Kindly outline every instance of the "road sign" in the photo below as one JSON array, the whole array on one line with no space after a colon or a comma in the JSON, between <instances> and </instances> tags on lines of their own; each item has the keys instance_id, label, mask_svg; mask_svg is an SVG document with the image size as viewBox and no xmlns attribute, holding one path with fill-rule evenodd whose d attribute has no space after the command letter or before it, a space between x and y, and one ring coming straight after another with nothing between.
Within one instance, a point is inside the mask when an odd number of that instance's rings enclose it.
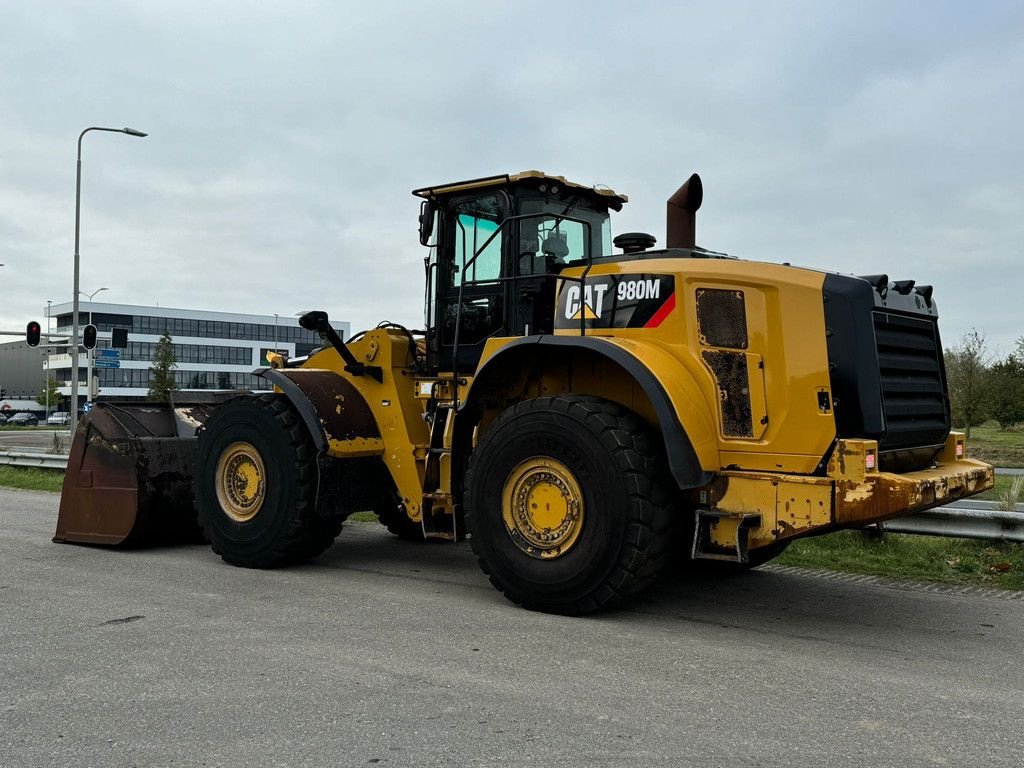
<instances>
[{"instance_id":1,"label":"road sign","mask_svg":"<svg viewBox=\"0 0 1024 768\"><path fill-rule=\"evenodd\" d=\"M105 358L98 358L93 361L96 368L101 368L108 369L115 368L120 368L120 360Z\"/></svg>"},{"instance_id":2,"label":"road sign","mask_svg":"<svg viewBox=\"0 0 1024 768\"><path fill-rule=\"evenodd\" d=\"M104 358L120 359L120 349L110 348L98 348L94 350L95 359Z\"/></svg>"}]
</instances>

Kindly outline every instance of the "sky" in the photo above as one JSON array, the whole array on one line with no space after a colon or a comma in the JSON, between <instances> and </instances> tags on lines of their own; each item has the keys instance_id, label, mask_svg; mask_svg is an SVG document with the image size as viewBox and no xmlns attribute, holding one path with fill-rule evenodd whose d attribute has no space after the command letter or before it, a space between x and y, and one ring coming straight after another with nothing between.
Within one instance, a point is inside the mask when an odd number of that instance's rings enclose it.
<instances>
[{"instance_id":1,"label":"sky","mask_svg":"<svg viewBox=\"0 0 1024 768\"><path fill-rule=\"evenodd\" d=\"M234 2L36 2L0 0L0 280L0 330L17 330L72 294L76 138L85 126L131 127L150 133L146 139L93 131L84 138L80 288L111 302L265 314L324 309L358 329L386 320L422 327L424 249L418 243L416 187L525 169L539 169L628 194L631 201L613 221L614 232L648 231L663 242L665 199L695 170L706 189L696 231L699 245L740 256L858 274L880 273L934 285L945 345L976 328L1003 354L1024 331L1024 140L1024 4L1005 2L576 2L455 3Z\"/></svg>"}]
</instances>

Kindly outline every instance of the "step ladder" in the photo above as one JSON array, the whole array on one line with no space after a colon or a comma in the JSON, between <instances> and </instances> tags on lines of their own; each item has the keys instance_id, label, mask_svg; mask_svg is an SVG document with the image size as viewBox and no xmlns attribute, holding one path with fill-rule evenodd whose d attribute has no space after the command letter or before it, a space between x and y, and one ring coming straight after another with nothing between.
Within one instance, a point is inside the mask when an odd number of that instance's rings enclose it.
<instances>
[{"instance_id":1,"label":"step ladder","mask_svg":"<svg viewBox=\"0 0 1024 768\"><path fill-rule=\"evenodd\" d=\"M749 562L749 531L761 526L762 519L760 513L733 513L710 509L697 509L695 513L695 529L691 555L694 560L715 560L745 564ZM724 533L730 542L730 547L713 542L712 531Z\"/></svg>"},{"instance_id":2,"label":"step ladder","mask_svg":"<svg viewBox=\"0 0 1024 768\"><path fill-rule=\"evenodd\" d=\"M443 458L451 459L451 449L444 446L444 437L448 421L454 417L453 401L438 401L432 415L429 445L424 468L424 489L422 503L421 525L425 539L457 541L459 537L457 517L442 508L436 510L435 503L443 500L448 501L448 494L441 492L442 462Z\"/></svg>"}]
</instances>

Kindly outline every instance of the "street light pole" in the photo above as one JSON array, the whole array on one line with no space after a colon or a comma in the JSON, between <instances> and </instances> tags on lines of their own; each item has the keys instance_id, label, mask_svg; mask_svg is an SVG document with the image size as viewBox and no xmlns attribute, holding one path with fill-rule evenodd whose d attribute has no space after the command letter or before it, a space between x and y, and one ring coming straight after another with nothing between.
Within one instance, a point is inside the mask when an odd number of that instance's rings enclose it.
<instances>
[{"instance_id":1,"label":"street light pole","mask_svg":"<svg viewBox=\"0 0 1024 768\"><path fill-rule=\"evenodd\" d=\"M130 128L109 128L93 126L83 130L78 138L77 149L75 217L74 273L73 284L73 324L71 342L71 366L72 370L71 389L71 416L70 427L72 435L76 433L78 419L79 345L79 317L80 223L81 178L82 162L82 142L85 134L91 131L117 132L137 137L146 137L146 133Z\"/></svg>"},{"instance_id":2,"label":"street light pole","mask_svg":"<svg viewBox=\"0 0 1024 768\"><path fill-rule=\"evenodd\" d=\"M46 373L44 385L46 396L46 415L48 424L50 413L51 399L50 378L51 380L50 359L50 349L49 344L51 325L50 321L52 300L47 300L47 336L46 359Z\"/></svg>"},{"instance_id":3,"label":"street light pole","mask_svg":"<svg viewBox=\"0 0 1024 768\"><path fill-rule=\"evenodd\" d=\"M87 385L86 402L92 404L92 387L94 348L87 351ZM106 287L102 287L91 293L80 291L81 295L85 295L89 297L89 317L88 324L92 326L93 297L100 292L110 289Z\"/></svg>"},{"instance_id":4,"label":"street light pole","mask_svg":"<svg viewBox=\"0 0 1024 768\"><path fill-rule=\"evenodd\" d=\"M275 320L274 333L274 352L277 353L278 351L278 313L274 313Z\"/></svg>"}]
</instances>

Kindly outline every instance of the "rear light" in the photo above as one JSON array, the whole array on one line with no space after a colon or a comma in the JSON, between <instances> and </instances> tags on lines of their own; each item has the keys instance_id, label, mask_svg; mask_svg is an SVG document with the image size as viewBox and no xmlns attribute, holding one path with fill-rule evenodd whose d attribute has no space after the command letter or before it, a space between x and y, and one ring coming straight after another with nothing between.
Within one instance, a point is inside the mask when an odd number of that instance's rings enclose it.
<instances>
[{"instance_id":1,"label":"rear light","mask_svg":"<svg viewBox=\"0 0 1024 768\"><path fill-rule=\"evenodd\" d=\"M958 441L956 444L955 454L956 452L956 458L959 459L963 458L965 453L965 447L963 442Z\"/></svg>"},{"instance_id":2,"label":"rear light","mask_svg":"<svg viewBox=\"0 0 1024 768\"><path fill-rule=\"evenodd\" d=\"M866 470L871 471L875 469L876 465L876 454L873 452L867 452L865 455L865 464Z\"/></svg>"}]
</instances>

